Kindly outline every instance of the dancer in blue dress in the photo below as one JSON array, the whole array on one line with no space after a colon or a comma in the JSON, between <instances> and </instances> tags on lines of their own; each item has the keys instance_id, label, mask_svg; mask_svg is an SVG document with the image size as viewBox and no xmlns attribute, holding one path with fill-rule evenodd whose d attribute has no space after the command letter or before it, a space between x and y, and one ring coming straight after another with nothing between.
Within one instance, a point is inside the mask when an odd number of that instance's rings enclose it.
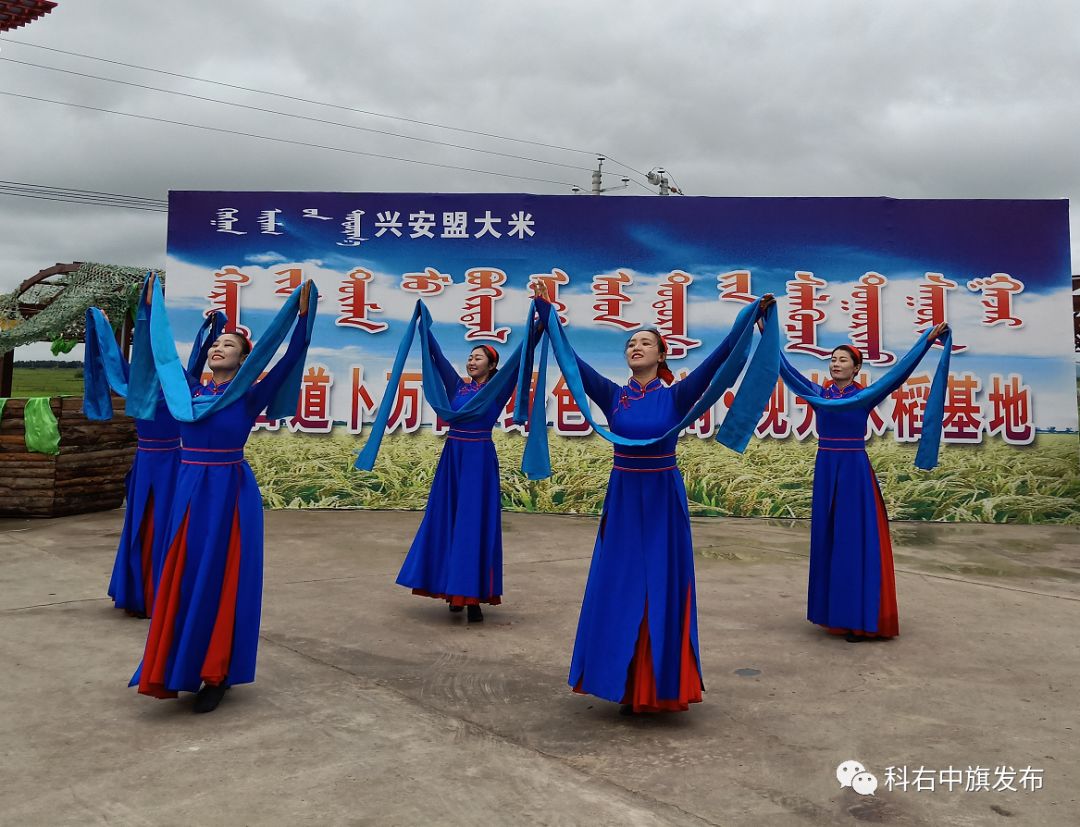
<instances>
[{"instance_id":1,"label":"dancer in blue dress","mask_svg":"<svg viewBox=\"0 0 1080 827\"><path fill-rule=\"evenodd\" d=\"M208 352L213 379L206 385L190 388L171 351L171 332L159 305L160 292L154 284L149 341L137 341L133 367L138 364L148 385L156 374L172 412L181 421L181 462L168 523L168 546L157 593L143 660L131 683L143 694L172 699L179 691L198 692L194 711L206 713L215 709L229 686L254 681L262 596L263 520L261 493L244 456L244 446L258 415L265 409L273 420L296 412L303 362L310 340L317 293L307 281L289 299L255 349L241 334L221 334ZM262 380L256 381L284 338L295 317L296 321L286 352ZM146 405L152 389L144 388L143 398L135 402L134 408Z\"/></svg>"},{"instance_id":2,"label":"dancer in blue dress","mask_svg":"<svg viewBox=\"0 0 1080 827\"><path fill-rule=\"evenodd\" d=\"M467 608L469 623L483 621L481 603L499 605L502 593L502 559L501 502L499 467L491 432L515 388L509 381L496 394L490 395L475 420L466 426L450 427L435 473L423 519L396 581L419 595L445 599L452 613ZM498 371L499 354L493 347L483 344L472 349L466 364L467 380L459 377L433 337L429 338L430 352L452 408L455 412L482 392Z\"/></svg>"},{"instance_id":3,"label":"dancer in blue dress","mask_svg":"<svg viewBox=\"0 0 1080 827\"><path fill-rule=\"evenodd\" d=\"M617 436L647 442L636 445L615 445L614 457L577 630L568 684L575 690L623 704L622 713L682 711L703 700L692 539L686 491L676 459L677 429L695 409L719 372L726 370L733 382L746 358L746 351L736 351L741 335L734 330L687 376L677 383L666 364L667 347L660 333L654 329L639 330L626 342L625 355L632 377L621 386L601 375L575 353L576 365L586 394L606 416L609 430ZM769 294L752 311L764 313L774 301ZM542 318L551 312L545 298L538 298ZM756 423L761 406L747 422Z\"/></svg>"},{"instance_id":4,"label":"dancer in blue dress","mask_svg":"<svg viewBox=\"0 0 1080 827\"><path fill-rule=\"evenodd\" d=\"M136 617L147 617L152 608L154 591L164 557L166 524L180 461L180 437L179 426L162 398L152 419L136 419L137 451L125 481L126 503L123 527L108 589L116 607ZM98 308L88 308L86 318L86 344L84 356L84 412L89 419L97 421L112 419L113 414L111 393L126 397L129 374L129 366L116 341L105 314ZM208 348L224 327L225 317L215 310L206 319L196 335L188 365L188 373L199 376L206 361Z\"/></svg>"},{"instance_id":5,"label":"dancer in blue dress","mask_svg":"<svg viewBox=\"0 0 1080 827\"><path fill-rule=\"evenodd\" d=\"M927 469L935 465L951 343L947 325L941 324L926 333L889 373L865 388L854 380L862 366L862 354L850 344L833 349L830 361L830 381L821 386L804 378L781 353L781 374L789 386L813 407L817 421L818 443L813 488L807 619L852 642L896 637L899 631L892 549L887 515L879 485L864 446L868 416L875 406L903 384L938 337L945 337L944 351L923 417L923 443L916 464Z\"/></svg>"}]
</instances>

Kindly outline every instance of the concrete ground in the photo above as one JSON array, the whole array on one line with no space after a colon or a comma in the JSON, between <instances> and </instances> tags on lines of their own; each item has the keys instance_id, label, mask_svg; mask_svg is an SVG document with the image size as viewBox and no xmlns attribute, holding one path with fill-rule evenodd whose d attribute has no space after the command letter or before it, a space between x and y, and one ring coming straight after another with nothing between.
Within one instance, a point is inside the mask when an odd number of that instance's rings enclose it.
<instances>
[{"instance_id":1,"label":"concrete ground","mask_svg":"<svg viewBox=\"0 0 1080 827\"><path fill-rule=\"evenodd\" d=\"M705 702L683 714L624 718L614 704L570 693L565 682L596 519L507 513L504 518L506 602L472 627L438 601L413 596L392 583L421 515L389 512L276 512L267 514L267 567L258 682L233 689L214 715L192 715L191 696L156 702L125 686L140 657L148 622L125 617L104 595L123 514L119 511L53 520L0 520L0 824L677 824L1080 824L1080 528L903 524L894 525L902 637L891 642L847 644L804 621L808 525L797 521L694 520ZM1042 789L969 791L941 788L939 772L985 766L993 787L998 767L1041 769ZM836 782L835 767L845 760L859 760L880 782L876 795L864 797ZM886 767L907 767L910 788L885 790ZM914 790L918 769L935 772L935 790Z\"/></svg>"}]
</instances>

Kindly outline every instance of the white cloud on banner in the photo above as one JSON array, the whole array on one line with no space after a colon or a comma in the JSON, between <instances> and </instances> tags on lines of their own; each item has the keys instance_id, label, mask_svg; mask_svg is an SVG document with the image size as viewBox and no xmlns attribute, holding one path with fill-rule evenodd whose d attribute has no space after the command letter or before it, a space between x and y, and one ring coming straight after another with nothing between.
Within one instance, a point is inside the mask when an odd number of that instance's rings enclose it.
<instances>
[{"instance_id":1,"label":"white cloud on banner","mask_svg":"<svg viewBox=\"0 0 1080 827\"><path fill-rule=\"evenodd\" d=\"M968 345L967 353L979 356L1065 357L1072 351L1071 290L1067 287L1048 293L1020 293L1013 298L1012 312L1025 323L1020 327L1011 327L1001 324L990 327L982 324L985 309L981 303L982 294L970 291L966 282L953 279L959 286L950 292L947 302L949 323L953 329L954 344ZM916 341L915 310L907 306L906 297L917 296L919 279L890 279L882 293L883 347L900 356ZM858 282L830 282L823 291L831 297L822 307L828 315L818 330L846 338L850 337L850 315L841 309L841 300L849 300ZM787 299L779 295L778 301L782 314L787 308Z\"/></svg>"},{"instance_id":2,"label":"white cloud on banner","mask_svg":"<svg viewBox=\"0 0 1080 827\"><path fill-rule=\"evenodd\" d=\"M285 297L276 293L285 270L298 268L319 287L322 298L320 314L340 314L339 289L348 272L324 267L321 261L290 262L282 261L267 265L235 263L223 260L219 270L233 265L251 280L240 288L241 317L245 310L277 310ZM209 295L216 271L171 257L167 264L168 279L167 302L170 307L204 310L209 307ZM375 321L404 321L411 317L418 295L401 289L401 275L371 270L372 278L368 283L367 301L378 305L380 310L371 312L369 318ZM632 300L625 307L624 318L643 324L653 324L656 319L655 303L659 286L670 273L643 274L630 269L622 269L634 279L622 292ZM455 281L438 295L423 297L433 319L440 323L459 324L469 289L462 273L451 273ZM592 275L574 277L571 290L559 294L559 300L567 306L565 313L571 326L587 326L596 314L592 304L597 300L591 291ZM725 328L733 322L742 305L732 302L696 302L688 303L688 324L695 328ZM518 327L524 318L532 295L528 287L515 280L514 285L502 285L503 295L496 303L496 319L499 326ZM715 291L716 274L695 275L695 284L705 283Z\"/></svg>"},{"instance_id":3,"label":"white cloud on banner","mask_svg":"<svg viewBox=\"0 0 1080 827\"><path fill-rule=\"evenodd\" d=\"M265 253L251 254L245 257L245 263L249 263L259 265L267 265L287 262L289 260L284 256L276 252L270 251Z\"/></svg>"},{"instance_id":4,"label":"white cloud on banner","mask_svg":"<svg viewBox=\"0 0 1080 827\"><path fill-rule=\"evenodd\" d=\"M1071 351L1072 321L1069 312L1072 292L1067 288L1048 293L1021 293L1013 298L1013 312L1024 321L1023 327L983 326L982 294L968 290L967 283L958 281L959 286L948 294L948 310L956 344L965 344L972 355L1060 357ZM239 269L252 280L240 288L241 317L245 310L277 310L285 297L276 293L283 271L302 268L304 277L314 279L322 294L321 315L335 319L340 314L339 289L347 272L326 268L320 260L301 262L280 262L269 266L243 265ZM915 310L907 305L907 296L917 296L920 279L890 279L882 292L882 329L884 348L900 355L916 340ZM214 271L170 258L167 302L178 308L206 309ZM373 271L366 298L381 309L369 313L373 321L404 321L411 317L417 296L401 289L401 276ZM687 303L688 336L709 339L730 326L743 304L720 299L696 299ZM641 324L655 324L659 287L669 273L647 274L623 268L634 280L621 291L632 300L624 306L623 318ZM831 282L822 291L831 297L821 306L827 315L818 330L833 337L850 337L850 313L843 310L840 302L850 299L858 281ZM559 296L571 327L602 326L593 324L595 297L591 290L592 278L578 277ZM438 295L423 298L435 322L459 325L468 291L461 274L454 274L455 282ZM496 324L517 329L523 320L532 294L523 285L503 286L504 295L496 302ZM717 290L717 273L694 275L695 285ZM776 296L782 320L790 303L779 289Z\"/></svg>"}]
</instances>

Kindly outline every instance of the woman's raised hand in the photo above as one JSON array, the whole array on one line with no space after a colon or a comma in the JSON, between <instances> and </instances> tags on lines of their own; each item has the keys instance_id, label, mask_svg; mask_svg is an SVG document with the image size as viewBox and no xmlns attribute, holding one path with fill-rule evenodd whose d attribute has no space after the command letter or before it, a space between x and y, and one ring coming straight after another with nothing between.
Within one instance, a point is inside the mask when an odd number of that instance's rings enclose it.
<instances>
[{"instance_id":1,"label":"woman's raised hand","mask_svg":"<svg viewBox=\"0 0 1080 827\"><path fill-rule=\"evenodd\" d=\"M312 281L309 279L304 281L301 288L299 316L303 317L307 315Z\"/></svg>"},{"instance_id":2,"label":"woman's raised hand","mask_svg":"<svg viewBox=\"0 0 1080 827\"><path fill-rule=\"evenodd\" d=\"M769 307L773 306L775 303L775 299L774 295L770 293L766 293L761 298L761 302L759 306L759 316L756 322L759 331L763 333L764 331L764 316Z\"/></svg>"},{"instance_id":3,"label":"woman's raised hand","mask_svg":"<svg viewBox=\"0 0 1080 827\"><path fill-rule=\"evenodd\" d=\"M530 283L530 286L533 292L532 294L534 299L541 299L550 303L550 296L548 291L547 284L542 280L538 279Z\"/></svg>"}]
</instances>

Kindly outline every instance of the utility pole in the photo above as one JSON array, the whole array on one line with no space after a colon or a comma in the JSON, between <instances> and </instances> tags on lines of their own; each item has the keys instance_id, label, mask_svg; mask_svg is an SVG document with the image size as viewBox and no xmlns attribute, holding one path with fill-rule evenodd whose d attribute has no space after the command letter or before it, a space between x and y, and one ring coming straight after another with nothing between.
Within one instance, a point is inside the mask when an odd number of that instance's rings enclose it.
<instances>
[{"instance_id":1,"label":"utility pole","mask_svg":"<svg viewBox=\"0 0 1080 827\"><path fill-rule=\"evenodd\" d=\"M599 195L616 190L627 188L631 179L626 176L621 176L621 185L606 188L602 186L602 166L607 157L602 155L597 155L597 167L591 173L591 184L590 195ZM570 189L575 194L581 194L582 188L575 186Z\"/></svg>"},{"instance_id":2,"label":"utility pole","mask_svg":"<svg viewBox=\"0 0 1080 827\"><path fill-rule=\"evenodd\" d=\"M670 180L666 173L666 169L658 167L651 171L647 175L647 179L649 183L659 187L659 194L663 196L669 195L671 192Z\"/></svg>"}]
</instances>

